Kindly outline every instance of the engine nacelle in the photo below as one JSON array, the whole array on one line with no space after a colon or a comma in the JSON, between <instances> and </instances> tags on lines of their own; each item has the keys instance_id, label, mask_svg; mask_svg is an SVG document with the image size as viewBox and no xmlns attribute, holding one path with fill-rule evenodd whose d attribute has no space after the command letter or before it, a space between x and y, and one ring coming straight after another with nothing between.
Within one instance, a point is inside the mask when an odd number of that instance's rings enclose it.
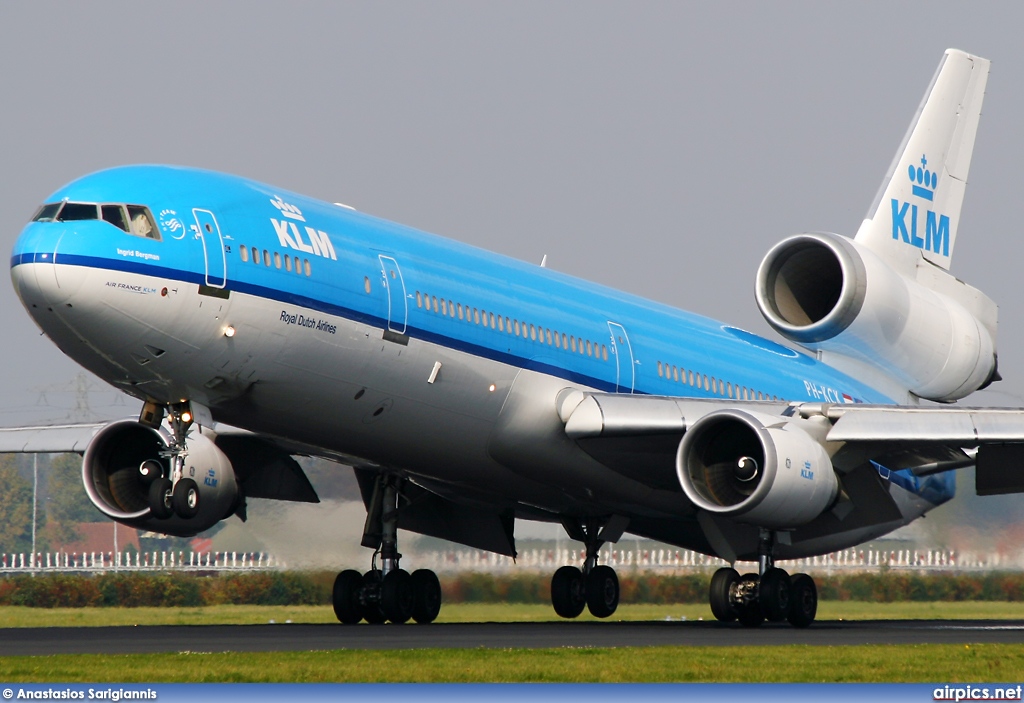
<instances>
[{"instance_id":1,"label":"engine nacelle","mask_svg":"<svg viewBox=\"0 0 1024 703\"><path fill-rule=\"evenodd\" d=\"M811 521L832 505L838 493L838 482L829 457L820 443L788 418L764 415L735 409L714 411L703 417L687 430L677 452L677 475L688 498L698 508L746 523L773 529L793 528Z\"/></svg>"},{"instance_id":2,"label":"engine nacelle","mask_svg":"<svg viewBox=\"0 0 1024 703\"><path fill-rule=\"evenodd\" d=\"M160 454L170 445L170 437L163 429L157 430L132 420L124 420L111 423L99 431L86 448L83 463L83 481L90 500L102 512L113 519L130 526L183 537L191 536L208 529L235 511L239 498L238 482L230 461L212 441L194 430L187 440L188 454L185 460L184 475L195 480L199 488L199 512L194 518L186 519L174 516L163 520L152 516L148 501L148 486L139 469L144 462L157 462L162 468L164 475L168 475L168 460Z\"/></svg>"},{"instance_id":3,"label":"engine nacelle","mask_svg":"<svg viewBox=\"0 0 1024 703\"><path fill-rule=\"evenodd\" d=\"M992 310L993 326L991 331L962 303L897 272L866 247L844 237L827 234L803 234L786 239L768 252L757 273L756 299L761 312L769 324L783 336L807 348L831 351L875 365L882 363L907 388L920 397L938 401L952 401L963 397L989 382L995 376L994 305L978 291L942 273L946 292Z\"/></svg>"}]
</instances>

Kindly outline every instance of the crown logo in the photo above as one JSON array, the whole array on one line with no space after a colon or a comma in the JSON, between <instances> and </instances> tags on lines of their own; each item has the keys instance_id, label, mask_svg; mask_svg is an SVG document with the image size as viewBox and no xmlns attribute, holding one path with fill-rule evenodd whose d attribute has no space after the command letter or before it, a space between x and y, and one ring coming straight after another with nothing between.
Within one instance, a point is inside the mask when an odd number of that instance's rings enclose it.
<instances>
[{"instance_id":1,"label":"crown logo","mask_svg":"<svg viewBox=\"0 0 1024 703\"><path fill-rule=\"evenodd\" d=\"M284 202L279 196L275 195L270 201L271 204L280 211L283 216L289 218L301 221L305 221L300 209L293 205Z\"/></svg>"},{"instance_id":2,"label":"crown logo","mask_svg":"<svg viewBox=\"0 0 1024 703\"><path fill-rule=\"evenodd\" d=\"M914 195L930 201L934 200L933 199L938 177L937 173L927 170L927 160L925 155L921 156L921 165L917 167L911 164L908 168L908 175L913 186L912 191Z\"/></svg>"}]
</instances>

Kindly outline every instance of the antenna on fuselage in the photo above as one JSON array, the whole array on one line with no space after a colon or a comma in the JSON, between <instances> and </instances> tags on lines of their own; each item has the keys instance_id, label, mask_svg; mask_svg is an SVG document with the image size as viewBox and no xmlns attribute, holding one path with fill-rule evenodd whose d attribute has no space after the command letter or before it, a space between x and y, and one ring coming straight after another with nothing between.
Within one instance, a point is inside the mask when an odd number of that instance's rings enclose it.
<instances>
[{"instance_id":1,"label":"antenna on fuselage","mask_svg":"<svg viewBox=\"0 0 1024 703\"><path fill-rule=\"evenodd\" d=\"M541 261L540 266L542 268L546 268L547 259L547 255L545 254L544 254Z\"/></svg>"}]
</instances>

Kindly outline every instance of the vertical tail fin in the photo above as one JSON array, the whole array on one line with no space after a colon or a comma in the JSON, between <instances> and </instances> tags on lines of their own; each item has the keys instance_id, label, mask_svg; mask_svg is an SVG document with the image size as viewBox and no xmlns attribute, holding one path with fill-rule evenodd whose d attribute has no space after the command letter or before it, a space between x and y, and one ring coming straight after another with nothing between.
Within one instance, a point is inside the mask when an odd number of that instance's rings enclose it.
<instances>
[{"instance_id":1,"label":"vertical tail fin","mask_svg":"<svg viewBox=\"0 0 1024 703\"><path fill-rule=\"evenodd\" d=\"M854 239L871 249L899 271L911 272L922 258L946 270L950 267L975 139L990 66L990 61L950 48L945 54L867 216Z\"/></svg>"}]
</instances>

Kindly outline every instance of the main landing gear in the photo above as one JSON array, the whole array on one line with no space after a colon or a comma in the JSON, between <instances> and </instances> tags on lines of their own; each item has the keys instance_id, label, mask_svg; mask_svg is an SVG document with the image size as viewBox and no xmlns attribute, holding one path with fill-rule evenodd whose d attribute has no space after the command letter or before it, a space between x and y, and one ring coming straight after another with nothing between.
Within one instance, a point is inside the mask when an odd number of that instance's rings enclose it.
<instances>
[{"instance_id":1,"label":"main landing gear","mask_svg":"<svg viewBox=\"0 0 1024 703\"><path fill-rule=\"evenodd\" d=\"M761 530L759 549L759 574L748 573L742 576L733 568L719 568L713 576L710 587L710 604L713 614L719 621L728 622L737 620L746 627L757 627L765 621L776 622L788 620L791 625L802 628L810 625L815 618L817 607L817 591L813 579L807 574L790 575L775 566L772 551L774 536L771 531Z\"/></svg>"},{"instance_id":2,"label":"main landing gear","mask_svg":"<svg viewBox=\"0 0 1024 703\"><path fill-rule=\"evenodd\" d=\"M170 445L161 453L168 468L162 462L151 459L144 461L139 467L139 477L143 485L148 485L148 502L152 515L158 519L167 519L175 515L184 519L191 519L199 513L199 486L192 478L184 477L185 458L188 454L186 440L193 418L187 402L168 405L166 409L172 434ZM151 426L159 427L165 409L148 402L144 407L140 421Z\"/></svg>"},{"instance_id":3,"label":"main landing gear","mask_svg":"<svg viewBox=\"0 0 1024 703\"><path fill-rule=\"evenodd\" d=\"M442 596L439 580L433 571L425 569L417 570L410 574L399 566L401 556L397 547L399 479L382 475L376 483L367 516L362 545L375 548L370 571L363 574L351 569L340 572L334 582L332 600L334 611L339 621L344 624L355 624L362 620L375 624L387 622L399 624L411 620L424 624L433 622L439 614ZM377 567L378 553L381 559L381 567Z\"/></svg>"},{"instance_id":4,"label":"main landing gear","mask_svg":"<svg viewBox=\"0 0 1024 703\"><path fill-rule=\"evenodd\" d=\"M571 538L584 542L586 546L586 555L582 569L572 566L563 566L556 571L551 581L551 598L555 613L564 618L577 618L587 608L592 615L599 618L607 618L616 611L620 595L618 578L613 568L597 564L599 551L604 542L616 542L626 527L613 517L599 531L600 523L593 520L564 520L563 525Z\"/></svg>"}]
</instances>

